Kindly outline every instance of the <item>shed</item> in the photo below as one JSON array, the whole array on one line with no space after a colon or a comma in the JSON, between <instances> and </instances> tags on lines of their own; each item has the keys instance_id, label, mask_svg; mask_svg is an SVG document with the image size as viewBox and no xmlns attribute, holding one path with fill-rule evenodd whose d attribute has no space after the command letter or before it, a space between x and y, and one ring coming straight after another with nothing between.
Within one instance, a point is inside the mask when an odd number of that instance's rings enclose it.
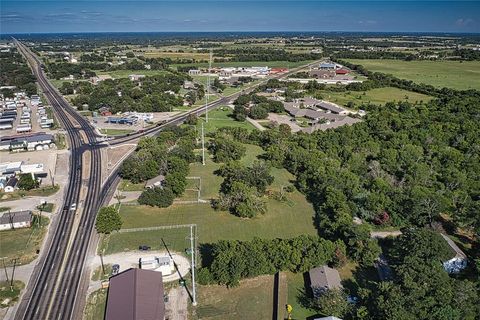
<instances>
[{"instance_id":1,"label":"shed","mask_svg":"<svg viewBox=\"0 0 480 320\"><path fill-rule=\"evenodd\" d=\"M105 320L165 320L164 290L162 278L162 273L153 271L131 268L110 278L105 316Z\"/></svg>"},{"instance_id":2,"label":"shed","mask_svg":"<svg viewBox=\"0 0 480 320\"><path fill-rule=\"evenodd\" d=\"M28 210L23 211L13 212L7 212L3 214L0 218L0 230L6 230L14 228L27 228L31 226L32 212Z\"/></svg>"},{"instance_id":3,"label":"shed","mask_svg":"<svg viewBox=\"0 0 480 320\"><path fill-rule=\"evenodd\" d=\"M165 176L163 175L159 175L151 179L147 180L145 187L150 189L151 188L159 187L162 188L165 180Z\"/></svg>"}]
</instances>

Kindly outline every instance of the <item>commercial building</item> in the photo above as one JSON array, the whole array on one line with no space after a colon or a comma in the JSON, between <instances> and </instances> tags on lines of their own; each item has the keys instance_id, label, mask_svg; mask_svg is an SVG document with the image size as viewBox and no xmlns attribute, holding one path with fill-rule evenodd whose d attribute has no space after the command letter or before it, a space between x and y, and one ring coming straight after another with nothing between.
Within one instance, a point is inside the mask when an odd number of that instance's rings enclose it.
<instances>
[{"instance_id":1,"label":"commercial building","mask_svg":"<svg viewBox=\"0 0 480 320\"><path fill-rule=\"evenodd\" d=\"M161 272L131 268L110 278L105 316L105 320L165 320L164 290Z\"/></svg>"},{"instance_id":2,"label":"commercial building","mask_svg":"<svg viewBox=\"0 0 480 320\"><path fill-rule=\"evenodd\" d=\"M7 212L3 214L0 218L0 230L5 230L21 228L27 228L31 226L32 216L32 211L19 211L17 212Z\"/></svg>"},{"instance_id":3,"label":"commercial building","mask_svg":"<svg viewBox=\"0 0 480 320\"><path fill-rule=\"evenodd\" d=\"M19 135L3 137L0 141L0 150L7 151L23 151L30 150L28 151L37 150L42 150L51 148L55 146L54 139L53 135L49 134L41 133L32 133L34 134Z\"/></svg>"},{"instance_id":4,"label":"commercial building","mask_svg":"<svg viewBox=\"0 0 480 320\"><path fill-rule=\"evenodd\" d=\"M170 256L166 255L166 256L147 258L140 258L139 261L139 267L142 269L148 270L152 270L157 272L161 272L163 276L172 274L175 270L174 262L172 258Z\"/></svg>"}]
</instances>

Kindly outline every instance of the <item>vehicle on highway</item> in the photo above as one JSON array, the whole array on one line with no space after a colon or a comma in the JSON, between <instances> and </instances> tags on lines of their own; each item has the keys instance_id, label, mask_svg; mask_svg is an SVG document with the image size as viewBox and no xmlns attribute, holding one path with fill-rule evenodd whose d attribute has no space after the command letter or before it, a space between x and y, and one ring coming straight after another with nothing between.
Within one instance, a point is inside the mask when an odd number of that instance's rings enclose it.
<instances>
[{"instance_id":1,"label":"vehicle on highway","mask_svg":"<svg viewBox=\"0 0 480 320\"><path fill-rule=\"evenodd\" d=\"M77 209L77 205L78 204L75 203L71 204L70 209L70 211L75 211Z\"/></svg>"},{"instance_id":2,"label":"vehicle on highway","mask_svg":"<svg viewBox=\"0 0 480 320\"><path fill-rule=\"evenodd\" d=\"M148 251L152 248L150 246L144 245L140 245L139 248L140 251Z\"/></svg>"}]
</instances>

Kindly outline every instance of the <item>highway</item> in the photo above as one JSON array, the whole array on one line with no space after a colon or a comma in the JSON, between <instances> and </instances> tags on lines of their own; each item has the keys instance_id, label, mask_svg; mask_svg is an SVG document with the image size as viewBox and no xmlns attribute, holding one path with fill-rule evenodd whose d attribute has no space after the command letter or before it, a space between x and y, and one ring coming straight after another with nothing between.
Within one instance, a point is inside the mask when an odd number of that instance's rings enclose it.
<instances>
[{"instance_id":1,"label":"highway","mask_svg":"<svg viewBox=\"0 0 480 320\"><path fill-rule=\"evenodd\" d=\"M14 40L20 52L26 57L39 84L61 124L66 131L70 150L69 179L62 208L53 222L51 234L47 240L47 253L43 252L27 287L15 316L16 320L50 319L69 320L82 313L78 305L77 296L83 296L86 292L79 292L85 287L81 282L84 275L84 265L95 222L96 214L101 206L107 204L120 180L118 170L119 166L109 176L102 186L101 157L100 149L107 144L99 142L99 136L92 125L71 106L48 80L42 68L42 63L24 44ZM115 138L106 143L111 146L134 142L144 136L153 136L168 126L180 124L191 114L200 115L219 106L229 104L241 94L250 92L270 79L279 79L315 63L293 69L286 73L273 76L243 91L219 99L205 106L201 106L171 118L166 122L140 132ZM82 186L86 192L81 204ZM76 204L77 211L70 210L72 204ZM84 153L90 156L84 164Z\"/></svg>"},{"instance_id":2,"label":"highway","mask_svg":"<svg viewBox=\"0 0 480 320\"><path fill-rule=\"evenodd\" d=\"M66 131L70 149L69 180L65 193L63 206L56 218L55 227L46 247L48 252L42 255L17 311L14 319L70 319L72 314L76 292L81 275L86 253L86 246L94 225L95 216L101 202L98 196L101 191L101 156L99 148L90 148L89 145L96 143L96 132L86 119L77 113L49 82L42 69L40 61L21 43L15 41L18 49L26 57L43 92L51 105L62 126ZM79 204L82 185L82 174L85 170L88 175L87 190L83 205ZM90 151L89 166L83 163L85 151ZM70 241L76 219L80 219L72 242ZM75 203L77 210L70 210Z\"/></svg>"}]
</instances>

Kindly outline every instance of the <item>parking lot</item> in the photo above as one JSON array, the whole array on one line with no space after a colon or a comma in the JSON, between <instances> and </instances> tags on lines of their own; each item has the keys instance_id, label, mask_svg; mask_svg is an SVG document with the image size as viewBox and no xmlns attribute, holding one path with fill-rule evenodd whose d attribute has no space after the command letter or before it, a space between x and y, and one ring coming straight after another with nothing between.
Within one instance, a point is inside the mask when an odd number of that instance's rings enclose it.
<instances>
[{"instance_id":1,"label":"parking lot","mask_svg":"<svg viewBox=\"0 0 480 320\"><path fill-rule=\"evenodd\" d=\"M141 120L137 121L133 124L124 124L108 123L108 116L100 116L98 117L88 117L89 121L94 124L94 126L101 130L102 129L109 129L128 130L137 131L141 129L150 125L152 125ZM151 122L153 123L157 123L161 121L167 120L174 116L180 112L160 112L158 113L153 113L153 118ZM114 115L113 117L120 117Z\"/></svg>"}]
</instances>

